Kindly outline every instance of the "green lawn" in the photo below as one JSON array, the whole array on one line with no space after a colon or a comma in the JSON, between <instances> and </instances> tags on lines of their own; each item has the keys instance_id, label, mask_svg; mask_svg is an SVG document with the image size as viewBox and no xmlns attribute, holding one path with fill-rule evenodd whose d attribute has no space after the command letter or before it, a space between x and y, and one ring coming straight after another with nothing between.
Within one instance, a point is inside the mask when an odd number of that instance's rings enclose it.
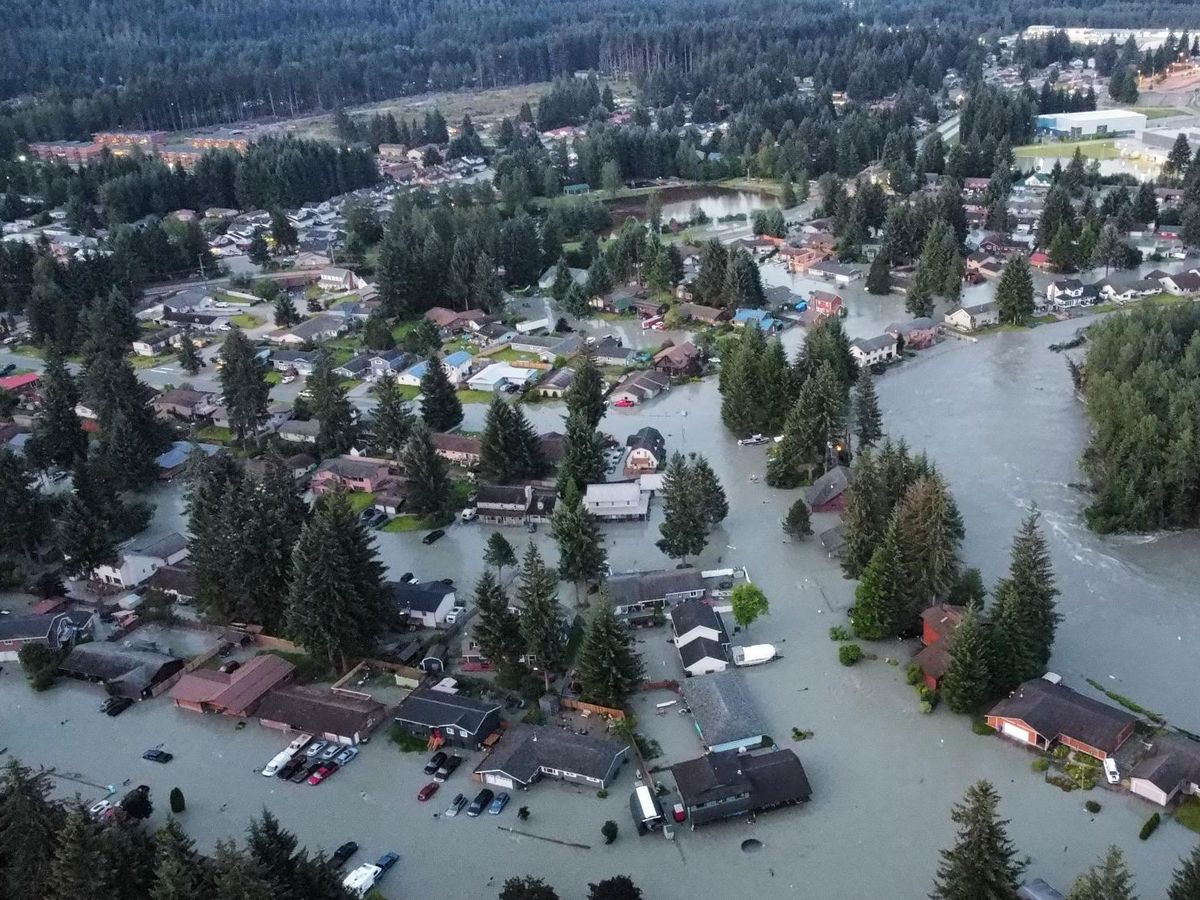
<instances>
[{"instance_id":1,"label":"green lawn","mask_svg":"<svg viewBox=\"0 0 1200 900\"><path fill-rule=\"evenodd\" d=\"M372 505L374 501L374 497L372 493L368 492L355 491L349 493L348 497L352 511L358 513Z\"/></svg>"},{"instance_id":2,"label":"green lawn","mask_svg":"<svg viewBox=\"0 0 1200 900\"><path fill-rule=\"evenodd\" d=\"M385 526L380 530L390 533L403 533L423 530L430 527L427 523L426 517L413 515L397 515Z\"/></svg>"},{"instance_id":3,"label":"green lawn","mask_svg":"<svg viewBox=\"0 0 1200 900\"><path fill-rule=\"evenodd\" d=\"M148 357L135 354L129 356L130 361L134 368L151 368L175 360L174 354L163 354L151 357Z\"/></svg>"},{"instance_id":4,"label":"green lawn","mask_svg":"<svg viewBox=\"0 0 1200 900\"><path fill-rule=\"evenodd\" d=\"M197 431L196 435L200 440L205 441L221 443L230 443L233 439L232 431L228 428L213 426L208 426Z\"/></svg>"},{"instance_id":5,"label":"green lawn","mask_svg":"<svg viewBox=\"0 0 1200 900\"><path fill-rule=\"evenodd\" d=\"M274 385L278 385L282 383L283 374L277 370L272 369L266 373L265 378L268 384Z\"/></svg>"},{"instance_id":6,"label":"green lawn","mask_svg":"<svg viewBox=\"0 0 1200 900\"><path fill-rule=\"evenodd\" d=\"M1182 800L1176 814L1176 819L1186 827L1196 832L1200 832L1200 797L1190 796Z\"/></svg>"},{"instance_id":7,"label":"green lawn","mask_svg":"<svg viewBox=\"0 0 1200 900\"><path fill-rule=\"evenodd\" d=\"M362 384L361 380L350 378L346 378L339 381L339 386L344 390L348 392Z\"/></svg>"},{"instance_id":8,"label":"green lawn","mask_svg":"<svg viewBox=\"0 0 1200 900\"><path fill-rule=\"evenodd\" d=\"M1186 111L1175 107L1136 107L1132 110L1146 115L1151 120L1188 114Z\"/></svg>"},{"instance_id":9,"label":"green lawn","mask_svg":"<svg viewBox=\"0 0 1200 900\"><path fill-rule=\"evenodd\" d=\"M485 358L498 362L514 362L518 361L529 362L535 362L539 359L535 354L517 351L507 347L506 349L489 355Z\"/></svg>"},{"instance_id":10,"label":"green lawn","mask_svg":"<svg viewBox=\"0 0 1200 900\"><path fill-rule=\"evenodd\" d=\"M496 395L492 392L468 389L458 391L458 397L461 403L489 403Z\"/></svg>"},{"instance_id":11,"label":"green lawn","mask_svg":"<svg viewBox=\"0 0 1200 900\"><path fill-rule=\"evenodd\" d=\"M769 194L781 198L783 191L782 182L771 179L739 178L731 178L717 183L725 188Z\"/></svg>"},{"instance_id":12,"label":"green lawn","mask_svg":"<svg viewBox=\"0 0 1200 900\"><path fill-rule=\"evenodd\" d=\"M243 329L251 329L256 328L264 324L264 320L248 313L239 313L230 319L231 323Z\"/></svg>"},{"instance_id":13,"label":"green lawn","mask_svg":"<svg viewBox=\"0 0 1200 900\"><path fill-rule=\"evenodd\" d=\"M1090 159L1110 159L1119 158L1120 154L1112 140L1097 140L1095 141L1063 142L1056 141L1030 145L1014 148L1013 155L1018 158L1071 158L1078 147L1084 157Z\"/></svg>"},{"instance_id":14,"label":"green lawn","mask_svg":"<svg viewBox=\"0 0 1200 900\"><path fill-rule=\"evenodd\" d=\"M31 345L26 344L12 348L9 352L17 355L40 359L44 357L44 352L41 348Z\"/></svg>"}]
</instances>

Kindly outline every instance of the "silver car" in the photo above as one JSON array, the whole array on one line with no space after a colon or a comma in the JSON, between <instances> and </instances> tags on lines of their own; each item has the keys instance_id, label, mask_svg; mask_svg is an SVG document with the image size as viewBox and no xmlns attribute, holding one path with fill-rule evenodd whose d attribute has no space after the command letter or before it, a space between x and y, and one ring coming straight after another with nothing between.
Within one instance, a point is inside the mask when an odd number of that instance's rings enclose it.
<instances>
[{"instance_id":1,"label":"silver car","mask_svg":"<svg viewBox=\"0 0 1200 900\"><path fill-rule=\"evenodd\" d=\"M458 793L453 799L449 807L445 813L445 817L454 817L458 815L467 804L467 799L462 793Z\"/></svg>"},{"instance_id":2,"label":"silver car","mask_svg":"<svg viewBox=\"0 0 1200 900\"><path fill-rule=\"evenodd\" d=\"M339 743L331 742L325 746L320 753L319 758L322 761L328 761L333 760L336 755L341 751L342 747Z\"/></svg>"},{"instance_id":3,"label":"silver car","mask_svg":"<svg viewBox=\"0 0 1200 900\"><path fill-rule=\"evenodd\" d=\"M325 741L315 740L305 748L305 756L311 759L315 758L325 749L327 745Z\"/></svg>"}]
</instances>

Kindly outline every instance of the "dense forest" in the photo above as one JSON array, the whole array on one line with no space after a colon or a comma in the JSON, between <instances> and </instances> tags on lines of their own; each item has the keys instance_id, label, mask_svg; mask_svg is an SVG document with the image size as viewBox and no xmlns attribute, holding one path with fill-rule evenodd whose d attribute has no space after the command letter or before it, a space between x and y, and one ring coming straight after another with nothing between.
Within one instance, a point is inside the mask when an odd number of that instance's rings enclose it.
<instances>
[{"instance_id":1,"label":"dense forest","mask_svg":"<svg viewBox=\"0 0 1200 900\"><path fill-rule=\"evenodd\" d=\"M1094 432L1082 460L1096 496L1087 511L1089 525L1099 532L1144 531L1200 525L1200 311L1189 305L1178 307L1146 307L1107 320L1089 330L1090 349L1081 372L1082 386Z\"/></svg>"}]
</instances>

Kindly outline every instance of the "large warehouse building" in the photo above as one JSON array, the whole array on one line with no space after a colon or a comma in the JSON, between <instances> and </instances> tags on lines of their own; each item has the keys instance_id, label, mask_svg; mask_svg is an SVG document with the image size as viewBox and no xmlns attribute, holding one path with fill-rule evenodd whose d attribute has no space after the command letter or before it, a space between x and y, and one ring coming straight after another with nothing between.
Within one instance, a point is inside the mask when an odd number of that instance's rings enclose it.
<instances>
[{"instance_id":1,"label":"large warehouse building","mask_svg":"<svg viewBox=\"0 0 1200 900\"><path fill-rule=\"evenodd\" d=\"M1063 138L1076 139L1103 136L1108 137L1127 136L1131 135L1140 137L1146 126L1147 118L1144 114L1122 109L1040 115L1037 119L1037 132Z\"/></svg>"}]
</instances>

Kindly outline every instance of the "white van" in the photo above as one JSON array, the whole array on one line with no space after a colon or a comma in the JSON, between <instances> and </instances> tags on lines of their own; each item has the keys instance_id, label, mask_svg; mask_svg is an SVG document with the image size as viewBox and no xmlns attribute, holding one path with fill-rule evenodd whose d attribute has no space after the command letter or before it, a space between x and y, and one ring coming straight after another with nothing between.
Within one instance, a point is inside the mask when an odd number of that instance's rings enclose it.
<instances>
[{"instance_id":1,"label":"white van","mask_svg":"<svg viewBox=\"0 0 1200 900\"><path fill-rule=\"evenodd\" d=\"M1115 785L1120 783L1121 777L1115 760L1111 757L1106 757L1103 761L1103 768L1107 779L1109 783Z\"/></svg>"},{"instance_id":2,"label":"white van","mask_svg":"<svg viewBox=\"0 0 1200 900\"><path fill-rule=\"evenodd\" d=\"M383 871L379 866L367 863L355 868L343 881L343 887L356 896L363 897L370 891Z\"/></svg>"}]
</instances>

